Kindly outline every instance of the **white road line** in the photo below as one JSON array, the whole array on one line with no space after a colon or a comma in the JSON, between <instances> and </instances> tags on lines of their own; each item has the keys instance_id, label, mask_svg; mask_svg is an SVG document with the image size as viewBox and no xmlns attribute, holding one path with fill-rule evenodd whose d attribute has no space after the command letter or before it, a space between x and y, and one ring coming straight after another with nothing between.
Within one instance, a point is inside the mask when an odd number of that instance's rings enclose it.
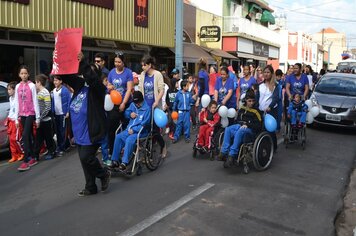
<instances>
[{"instance_id":1,"label":"white road line","mask_svg":"<svg viewBox=\"0 0 356 236\"><path fill-rule=\"evenodd\" d=\"M182 206L195 198L215 185L215 184L210 183L206 183L200 187L195 190L184 196L180 199L164 208L153 215L149 217L122 233L117 233L118 236L133 236L141 232L152 225L173 212Z\"/></svg>"}]
</instances>

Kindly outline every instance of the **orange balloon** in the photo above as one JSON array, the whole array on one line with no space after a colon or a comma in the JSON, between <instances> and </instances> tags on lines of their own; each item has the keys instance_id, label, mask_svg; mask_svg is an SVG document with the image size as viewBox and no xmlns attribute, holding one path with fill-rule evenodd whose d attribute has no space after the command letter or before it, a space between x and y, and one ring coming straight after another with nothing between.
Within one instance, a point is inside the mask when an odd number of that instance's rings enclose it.
<instances>
[{"instance_id":1,"label":"orange balloon","mask_svg":"<svg viewBox=\"0 0 356 236\"><path fill-rule=\"evenodd\" d=\"M173 120L177 120L178 118L178 112L174 111L173 111L171 115L171 117Z\"/></svg>"},{"instance_id":2,"label":"orange balloon","mask_svg":"<svg viewBox=\"0 0 356 236\"><path fill-rule=\"evenodd\" d=\"M120 93L118 91L114 90L113 89L110 93L110 97L112 101L115 105L120 105L122 101L122 97Z\"/></svg>"}]
</instances>

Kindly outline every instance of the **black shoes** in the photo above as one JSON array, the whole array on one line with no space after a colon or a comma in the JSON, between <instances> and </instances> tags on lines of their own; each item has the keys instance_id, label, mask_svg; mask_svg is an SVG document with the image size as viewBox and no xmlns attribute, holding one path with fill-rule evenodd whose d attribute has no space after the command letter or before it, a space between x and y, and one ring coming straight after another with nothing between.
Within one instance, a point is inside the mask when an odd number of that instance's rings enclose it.
<instances>
[{"instance_id":1,"label":"black shoes","mask_svg":"<svg viewBox=\"0 0 356 236\"><path fill-rule=\"evenodd\" d=\"M90 192L89 190L85 189L81 190L78 194L79 197L80 195L80 197L92 195L98 193L96 192Z\"/></svg>"},{"instance_id":2,"label":"black shoes","mask_svg":"<svg viewBox=\"0 0 356 236\"><path fill-rule=\"evenodd\" d=\"M106 172L106 176L105 177L101 179L101 191L103 192L108 189L111 176L111 172L107 170Z\"/></svg>"},{"instance_id":3,"label":"black shoes","mask_svg":"<svg viewBox=\"0 0 356 236\"><path fill-rule=\"evenodd\" d=\"M228 156L227 160L225 161L223 165L225 167L223 168L228 168L232 166L234 162L234 160L232 156Z\"/></svg>"}]
</instances>

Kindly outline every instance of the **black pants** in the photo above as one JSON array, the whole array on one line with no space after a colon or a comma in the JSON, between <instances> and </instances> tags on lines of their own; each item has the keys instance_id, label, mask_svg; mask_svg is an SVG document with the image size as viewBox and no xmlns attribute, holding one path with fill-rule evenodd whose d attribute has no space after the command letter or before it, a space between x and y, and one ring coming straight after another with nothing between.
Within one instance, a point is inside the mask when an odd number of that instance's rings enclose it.
<instances>
[{"instance_id":1,"label":"black pants","mask_svg":"<svg viewBox=\"0 0 356 236\"><path fill-rule=\"evenodd\" d=\"M153 127L152 134L153 138L157 141L161 148L161 150L164 148L165 144L165 142L160 132L160 128L154 123L156 122L153 122Z\"/></svg>"},{"instance_id":2,"label":"black pants","mask_svg":"<svg viewBox=\"0 0 356 236\"><path fill-rule=\"evenodd\" d=\"M109 154L112 155L114 145L115 137L115 133L121 122L123 125L123 130L126 128L127 124L127 122L124 116L124 112L120 112L118 106L114 106L113 110L109 111L108 114L107 120L108 124L108 140L109 150ZM126 105L125 110L127 109L128 105Z\"/></svg>"},{"instance_id":3,"label":"black pants","mask_svg":"<svg viewBox=\"0 0 356 236\"><path fill-rule=\"evenodd\" d=\"M99 161L96 157L96 153L99 147L99 144L95 145L78 145L78 152L80 160L86 181L85 188L86 189L92 193L97 193L96 178L100 178L101 179L105 177L106 175L106 171L101 165Z\"/></svg>"},{"instance_id":4,"label":"black pants","mask_svg":"<svg viewBox=\"0 0 356 236\"><path fill-rule=\"evenodd\" d=\"M192 105L190 111L190 116L192 121L192 125L195 126L197 125L197 107L194 105Z\"/></svg>"},{"instance_id":5,"label":"black pants","mask_svg":"<svg viewBox=\"0 0 356 236\"><path fill-rule=\"evenodd\" d=\"M26 116L21 116L21 123L23 127L22 139L24 144L24 162L28 162L30 159L30 157L34 157L33 142L33 124L35 120L35 116L33 115L32 115L25 117Z\"/></svg>"},{"instance_id":6,"label":"black pants","mask_svg":"<svg viewBox=\"0 0 356 236\"><path fill-rule=\"evenodd\" d=\"M38 160L41 147L44 141L45 141L49 154L53 155L56 149L56 147L55 143L53 139L52 124L52 120L48 120L50 121L44 121L40 122L40 126L37 130L36 133L35 142L34 157Z\"/></svg>"}]
</instances>

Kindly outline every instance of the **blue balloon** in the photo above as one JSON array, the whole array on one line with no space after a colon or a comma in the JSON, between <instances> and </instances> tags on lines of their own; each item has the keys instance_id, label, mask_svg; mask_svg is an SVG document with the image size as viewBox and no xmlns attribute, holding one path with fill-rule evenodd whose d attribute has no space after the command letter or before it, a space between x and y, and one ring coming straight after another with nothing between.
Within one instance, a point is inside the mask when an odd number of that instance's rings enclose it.
<instances>
[{"instance_id":1,"label":"blue balloon","mask_svg":"<svg viewBox=\"0 0 356 236\"><path fill-rule=\"evenodd\" d=\"M270 114L266 114L264 118L264 123L265 127L268 132L275 132L277 128L277 122L275 118L271 115Z\"/></svg>"},{"instance_id":2,"label":"blue balloon","mask_svg":"<svg viewBox=\"0 0 356 236\"><path fill-rule=\"evenodd\" d=\"M163 110L156 108L154 110L154 120L157 126L161 128L163 128L167 125L168 121L168 120L167 116Z\"/></svg>"}]
</instances>

